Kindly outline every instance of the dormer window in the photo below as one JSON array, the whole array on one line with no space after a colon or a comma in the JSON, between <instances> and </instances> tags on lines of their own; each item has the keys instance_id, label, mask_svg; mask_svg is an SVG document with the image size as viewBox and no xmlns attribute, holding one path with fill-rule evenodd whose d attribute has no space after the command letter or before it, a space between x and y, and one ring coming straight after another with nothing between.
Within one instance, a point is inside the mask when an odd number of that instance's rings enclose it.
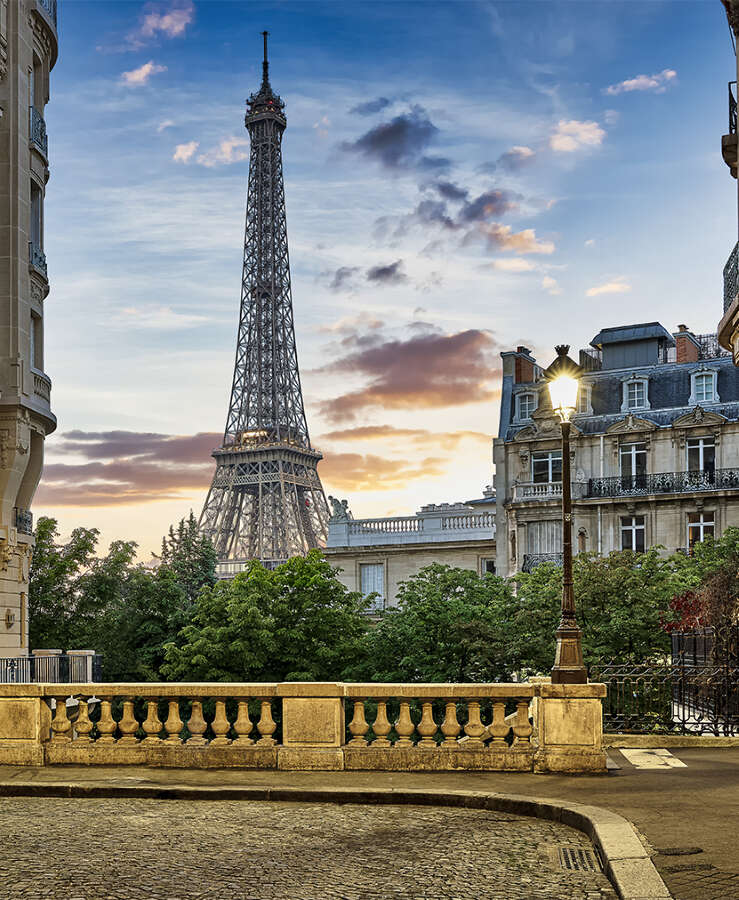
<instances>
[{"instance_id":1,"label":"dormer window","mask_svg":"<svg viewBox=\"0 0 739 900\"><path fill-rule=\"evenodd\" d=\"M581 415L593 415L591 399L592 385L580 383L578 390L578 394L576 414Z\"/></svg>"},{"instance_id":2,"label":"dormer window","mask_svg":"<svg viewBox=\"0 0 739 900\"><path fill-rule=\"evenodd\" d=\"M621 410L623 412L627 412L646 409L650 408L648 397L648 379L633 376L623 381L623 396Z\"/></svg>"},{"instance_id":3,"label":"dormer window","mask_svg":"<svg viewBox=\"0 0 739 900\"><path fill-rule=\"evenodd\" d=\"M530 420L533 413L537 407L537 395L531 391L524 393L520 393L516 395L516 420L520 422Z\"/></svg>"},{"instance_id":4,"label":"dormer window","mask_svg":"<svg viewBox=\"0 0 739 900\"><path fill-rule=\"evenodd\" d=\"M691 406L711 404L720 402L717 389L717 370L702 368L691 373L691 392L688 405Z\"/></svg>"}]
</instances>

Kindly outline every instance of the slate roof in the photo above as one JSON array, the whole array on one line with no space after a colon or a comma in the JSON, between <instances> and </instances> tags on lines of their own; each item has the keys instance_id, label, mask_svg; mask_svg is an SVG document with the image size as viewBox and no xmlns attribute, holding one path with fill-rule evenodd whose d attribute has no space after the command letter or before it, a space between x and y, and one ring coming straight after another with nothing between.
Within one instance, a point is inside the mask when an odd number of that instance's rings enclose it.
<instances>
[{"instance_id":1,"label":"slate roof","mask_svg":"<svg viewBox=\"0 0 739 900\"><path fill-rule=\"evenodd\" d=\"M672 335L658 322L653 322L634 325L613 327L602 329L594 338L589 345L599 350L603 345L653 339L663 339L670 346L675 346L675 341Z\"/></svg>"}]
</instances>

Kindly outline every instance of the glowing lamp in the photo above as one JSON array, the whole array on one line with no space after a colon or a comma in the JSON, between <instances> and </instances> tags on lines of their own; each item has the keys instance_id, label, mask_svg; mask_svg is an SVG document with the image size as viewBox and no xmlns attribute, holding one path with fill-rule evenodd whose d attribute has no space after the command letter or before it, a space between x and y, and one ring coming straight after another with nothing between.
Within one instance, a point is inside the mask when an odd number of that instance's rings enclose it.
<instances>
[{"instance_id":1,"label":"glowing lamp","mask_svg":"<svg viewBox=\"0 0 739 900\"><path fill-rule=\"evenodd\" d=\"M569 375L562 374L549 382L548 387L550 394L552 408L559 416L564 421L568 421L576 408L578 387L578 383L577 379Z\"/></svg>"}]
</instances>

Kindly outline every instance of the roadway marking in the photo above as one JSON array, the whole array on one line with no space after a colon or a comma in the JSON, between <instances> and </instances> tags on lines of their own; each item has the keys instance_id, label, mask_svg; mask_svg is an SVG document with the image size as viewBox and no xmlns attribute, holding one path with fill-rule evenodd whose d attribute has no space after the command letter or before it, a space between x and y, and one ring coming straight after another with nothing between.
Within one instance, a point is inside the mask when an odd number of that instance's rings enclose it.
<instances>
[{"instance_id":1,"label":"roadway marking","mask_svg":"<svg viewBox=\"0 0 739 900\"><path fill-rule=\"evenodd\" d=\"M667 749L629 749L619 748L621 753L635 768L642 769L655 769L677 767L686 767L685 763L678 759Z\"/></svg>"}]
</instances>

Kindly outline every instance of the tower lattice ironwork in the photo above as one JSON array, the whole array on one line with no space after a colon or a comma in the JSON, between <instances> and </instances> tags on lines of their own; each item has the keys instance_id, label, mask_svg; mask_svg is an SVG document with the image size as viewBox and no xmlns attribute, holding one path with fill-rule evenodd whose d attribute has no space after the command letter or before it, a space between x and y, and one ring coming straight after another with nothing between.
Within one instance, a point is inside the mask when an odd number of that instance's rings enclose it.
<instances>
[{"instance_id":1,"label":"tower lattice ironwork","mask_svg":"<svg viewBox=\"0 0 739 900\"><path fill-rule=\"evenodd\" d=\"M250 136L250 158L239 326L232 391L222 446L212 452L218 465L200 518L200 529L212 539L218 557L220 574L227 577L241 570L249 559L258 559L270 567L325 543L329 511L316 467L322 453L311 447L302 397L294 330L281 149L282 137L286 127L285 104L270 86L267 50L267 32L264 32L263 78L259 91L248 98L245 124Z\"/></svg>"}]
</instances>

